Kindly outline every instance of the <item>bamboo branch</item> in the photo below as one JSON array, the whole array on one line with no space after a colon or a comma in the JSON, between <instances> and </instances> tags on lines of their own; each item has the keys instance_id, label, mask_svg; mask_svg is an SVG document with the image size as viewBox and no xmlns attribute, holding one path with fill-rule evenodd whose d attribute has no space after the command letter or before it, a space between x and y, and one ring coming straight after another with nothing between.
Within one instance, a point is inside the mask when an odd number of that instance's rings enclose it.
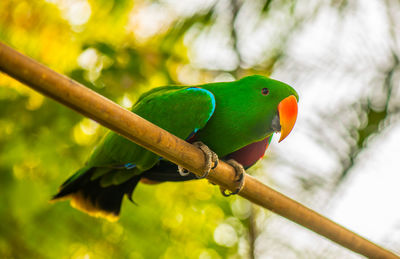
<instances>
[{"instance_id":1,"label":"bamboo branch","mask_svg":"<svg viewBox=\"0 0 400 259\"><path fill-rule=\"evenodd\" d=\"M67 77L59 74L43 65L21 54L0 42L0 70L41 93L96 121L128 139L189 170L197 175L202 175L205 161L202 151L133 113L121 107L113 102ZM252 177L246 174L244 178L244 185L242 191L238 194L250 201L274 212L311 230L355 252L371 258L400 258L393 253L352 232L280 193L268 187ZM221 161L217 167L209 174L208 179L224 188L234 191L236 187L234 180L235 176L234 169L229 165Z\"/></svg>"}]
</instances>

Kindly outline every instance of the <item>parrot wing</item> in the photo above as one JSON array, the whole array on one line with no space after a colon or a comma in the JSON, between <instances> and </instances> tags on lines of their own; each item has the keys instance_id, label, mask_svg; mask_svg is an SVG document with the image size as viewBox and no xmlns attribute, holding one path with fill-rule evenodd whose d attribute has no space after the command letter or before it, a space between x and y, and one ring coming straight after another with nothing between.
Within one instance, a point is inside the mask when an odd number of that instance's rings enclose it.
<instances>
[{"instance_id":1,"label":"parrot wing","mask_svg":"<svg viewBox=\"0 0 400 259\"><path fill-rule=\"evenodd\" d=\"M131 111L180 138L186 139L204 127L214 112L215 108L215 99L213 95L210 91L196 87L161 87L144 94L133 107ZM103 142L94 152L87 164L92 166L115 165L124 165L129 164L129 166L135 165L140 171L144 171L152 167L158 161L159 156L147 150L117 134L110 132L105 138Z\"/></svg>"},{"instance_id":2,"label":"parrot wing","mask_svg":"<svg viewBox=\"0 0 400 259\"><path fill-rule=\"evenodd\" d=\"M71 205L94 216L103 217L113 220L117 219L119 214L123 197L125 193L130 199L133 191L140 179L142 174L157 164L161 158L157 155L113 132L109 132L93 153L84 167L79 170L62 185L58 193L54 196L52 200L67 198L71 198ZM215 111L215 98L210 91L197 87L186 87L173 86L156 88L141 96L131 110L137 114L180 138L187 139L199 130L204 127Z\"/></svg>"}]
</instances>

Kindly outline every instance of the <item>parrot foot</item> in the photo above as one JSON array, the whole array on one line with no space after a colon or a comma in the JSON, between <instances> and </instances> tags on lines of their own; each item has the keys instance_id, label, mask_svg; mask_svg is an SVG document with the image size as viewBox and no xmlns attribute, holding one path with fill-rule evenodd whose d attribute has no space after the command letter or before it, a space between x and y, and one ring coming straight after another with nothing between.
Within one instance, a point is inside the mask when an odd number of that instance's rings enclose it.
<instances>
[{"instance_id":1,"label":"parrot foot","mask_svg":"<svg viewBox=\"0 0 400 259\"><path fill-rule=\"evenodd\" d=\"M194 142L193 145L194 145L200 149L204 154L206 162L205 165L205 171L203 175L201 176L197 176L198 179L201 179L206 178L211 170L216 168L218 164L218 155L214 152L206 145L199 141L198 142ZM186 169L180 166L178 166L178 171L181 176L185 176L189 174L190 172Z\"/></svg>"},{"instance_id":2,"label":"parrot foot","mask_svg":"<svg viewBox=\"0 0 400 259\"><path fill-rule=\"evenodd\" d=\"M205 173L201 176L196 177L200 179L206 178L211 170L216 168L218 164L218 155L214 152L206 145L200 141L199 141L192 143L197 147L204 153L206 161L205 166Z\"/></svg>"},{"instance_id":3,"label":"parrot foot","mask_svg":"<svg viewBox=\"0 0 400 259\"><path fill-rule=\"evenodd\" d=\"M225 162L229 164L235 169L235 174L236 178L235 180L238 184L239 182L238 186L234 192L227 191L227 190L221 187L220 188L221 194L226 197L237 194L242 190L244 184L244 180L245 170L242 165L235 160L234 159L230 159Z\"/></svg>"}]
</instances>

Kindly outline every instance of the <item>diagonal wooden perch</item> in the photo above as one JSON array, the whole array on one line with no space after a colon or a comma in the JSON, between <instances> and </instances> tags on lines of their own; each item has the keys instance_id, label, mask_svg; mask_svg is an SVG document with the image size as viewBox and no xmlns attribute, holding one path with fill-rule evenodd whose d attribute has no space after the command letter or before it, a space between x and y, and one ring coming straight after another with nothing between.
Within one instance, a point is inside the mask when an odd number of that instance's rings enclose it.
<instances>
[{"instance_id":1,"label":"diagonal wooden perch","mask_svg":"<svg viewBox=\"0 0 400 259\"><path fill-rule=\"evenodd\" d=\"M48 97L52 98L86 116L132 141L173 162L184 167L198 175L202 175L205 162L202 151L133 113L123 108L104 97L76 82L23 55L0 42L0 70ZM350 231L297 202L268 187L249 175L245 175L243 190L238 194L250 201L274 212L311 230L355 252L371 258L400 258L395 254ZM214 183L233 191L236 187L234 180L234 169L229 165L221 161L216 169L211 172L207 178Z\"/></svg>"}]
</instances>

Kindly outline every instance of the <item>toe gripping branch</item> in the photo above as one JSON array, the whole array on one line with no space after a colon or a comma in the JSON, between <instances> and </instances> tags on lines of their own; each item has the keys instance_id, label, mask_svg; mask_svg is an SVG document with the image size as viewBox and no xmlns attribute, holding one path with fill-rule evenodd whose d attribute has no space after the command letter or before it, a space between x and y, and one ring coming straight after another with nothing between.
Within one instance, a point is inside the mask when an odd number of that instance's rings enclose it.
<instances>
[{"instance_id":1,"label":"toe gripping branch","mask_svg":"<svg viewBox=\"0 0 400 259\"><path fill-rule=\"evenodd\" d=\"M204 175L196 177L199 179L202 179L207 177L211 170L216 168L218 164L218 155L214 152L206 145L199 141L192 144L197 147L203 152L205 157L206 162L205 160ZM235 169L236 182L239 183L237 188L233 193L228 190L221 187L220 188L222 196L228 197L232 195L238 194L242 189L244 184L244 176L245 170L242 165L233 159L230 159L225 162L229 164ZM178 171L181 176L186 176L191 173L184 168L178 165Z\"/></svg>"},{"instance_id":2,"label":"toe gripping branch","mask_svg":"<svg viewBox=\"0 0 400 259\"><path fill-rule=\"evenodd\" d=\"M226 161L225 162L231 165L235 170L235 174L236 178L235 180L238 184L238 186L234 192L230 192L229 190L225 189L220 186L221 194L226 197L237 194L242 190L244 184L244 180L245 170L243 166L235 160L234 159L230 159Z\"/></svg>"},{"instance_id":3,"label":"toe gripping branch","mask_svg":"<svg viewBox=\"0 0 400 259\"><path fill-rule=\"evenodd\" d=\"M216 168L218 164L218 155L214 152L206 145L199 141L198 142L194 142L193 145L194 145L202 151L205 157L206 162L205 160L204 174L201 176L196 177L199 179L202 179L207 177L211 170ZM189 174L190 172L184 168L180 166L178 166L178 171L181 176L185 176Z\"/></svg>"}]
</instances>

